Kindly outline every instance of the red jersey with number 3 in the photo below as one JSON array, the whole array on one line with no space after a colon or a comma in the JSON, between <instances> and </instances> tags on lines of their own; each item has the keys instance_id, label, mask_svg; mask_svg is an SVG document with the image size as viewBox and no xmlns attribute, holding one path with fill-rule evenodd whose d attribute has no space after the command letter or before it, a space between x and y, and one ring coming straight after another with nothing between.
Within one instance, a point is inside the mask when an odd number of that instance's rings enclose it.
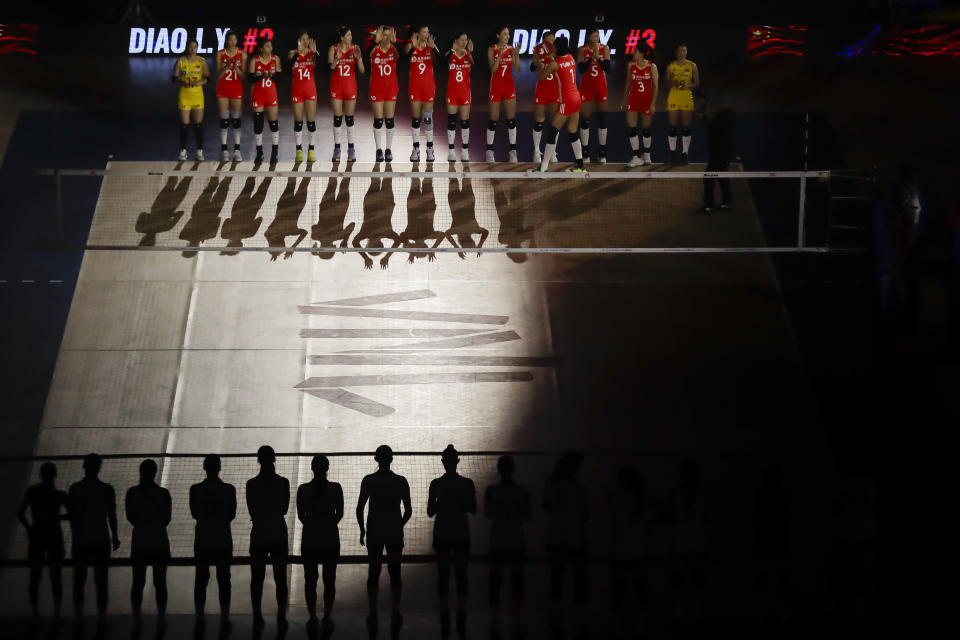
<instances>
[{"instance_id":1,"label":"red jersey with number 3","mask_svg":"<svg viewBox=\"0 0 960 640\"><path fill-rule=\"evenodd\" d=\"M266 106L276 106L278 102L276 87L275 75L279 63L277 58L274 54L267 63L263 62L262 58L258 56L255 60L254 72L261 74L253 84L251 96L252 103L255 108Z\"/></svg>"},{"instance_id":2,"label":"red jersey with number 3","mask_svg":"<svg viewBox=\"0 0 960 640\"><path fill-rule=\"evenodd\" d=\"M334 46L334 67L332 71L330 88L331 98L342 100L356 100L357 95L356 72L356 45L351 44L346 51L342 50L339 44Z\"/></svg>"},{"instance_id":3,"label":"red jersey with number 3","mask_svg":"<svg viewBox=\"0 0 960 640\"><path fill-rule=\"evenodd\" d=\"M577 84L576 62L572 55L568 54L554 60L557 64L558 68L556 72L558 89L560 97L560 103L561 115L568 115L579 111L581 104L581 99Z\"/></svg>"},{"instance_id":4,"label":"red jersey with number 3","mask_svg":"<svg viewBox=\"0 0 960 640\"><path fill-rule=\"evenodd\" d=\"M243 92L242 75L242 63L243 53L239 48L235 54L231 56L224 50L220 50L217 55L218 60L221 66L224 70L224 75L218 80L216 88L216 94L218 98L238 99L242 99Z\"/></svg>"},{"instance_id":5,"label":"red jersey with number 3","mask_svg":"<svg viewBox=\"0 0 960 640\"><path fill-rule=\"evenodd\" d=\"M293 65L292 73L293 77L292 86L292 103L300 103L307 100L317 101L317 96L315 74L315 53L309 52L305 55L301 55L297 53Z\"/></svg>"},{"instance_id":6,"label":"red jersey with number 3","mask_svg":"<svg viewBox=\"0 0 960 640\"><path fill-rule=\"evenodd\" d=\"M470 74L473 61L472 54L466 50L462 56L458 56L455 52L451 53L448 66L449 70L447 92L447 104L452 105L465 106L470 104L471 100Z\"/></svg>"},{"instance_id":7,"label":"red jersey with number 3","mask_svg":"<svg viewBox=\"0 0 960 640\"><path fill-rule=\"evenodd\" d=\"M542 80L537 81L535 92L535 104L543 105L560 102L555 73L551 73ZM539 64L543 66L549 65L552 60L553 46L546 42L542 42L534 48L534 52Z\"/></svg>"},{"instance_id":8,"label":"red jersey with number 3","mask_svg":"<svg viewBox=\"0 0 960 640\"><path fill-rule=\"evenodd\" d=\"M652 64L648 61L644 67L640 67L632 61L629 66L628 72L631 82L628 101L628 110L642 112L646 115L649 115L649 109L652 102L653 82Z\"/></svg>"},{"instance_id":9,"label":"red jersey with number 3","mask_svg":"<svg viewBox=\"0 0 960 640\"><path fill-rule=\"evenodd\" d=\"M391 44L385 52L379 45L374 47L371 53L371 61L372 65L371 72L370 97L371 101L396 101L398 92L398 85L396 72L398 57L398 50Z\"/></svg>"},{"instance_id":10,"label":"red jersey with number 3","mask_svg":"<svg viewBox=\"0 0 960 640\"><path fill-rule=\"evenodd\" d=\"M583 101L591 101L605 102L609 99L606 78L601 62L608 57L605 47L601 43L596 54L588 45L580 48L582 55L587 67L581 81L581 97Z\"/></svg>"},{"instance_id":11,"label":"red jersey with number 3","mask_svg":"<svg viewBox=\"0 0 960 640\"><path fill-rule=\"evenodd\" d=\"M508 45L502 50L495 44L490 47L497 65L491 76L490 93L490 101L498 102L502 100L508 100L516 98L516 94L513 73L513 47Z\"/></svg>"}]
</instances>

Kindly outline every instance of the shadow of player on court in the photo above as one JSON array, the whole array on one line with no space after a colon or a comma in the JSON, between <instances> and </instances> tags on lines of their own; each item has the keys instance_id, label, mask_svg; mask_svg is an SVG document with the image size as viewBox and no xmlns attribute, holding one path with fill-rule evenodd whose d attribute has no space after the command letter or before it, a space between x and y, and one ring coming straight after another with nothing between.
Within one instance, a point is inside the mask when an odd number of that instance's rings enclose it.
<instances>
[{"instance_id":1,"label":"shadow of player on court","mask_svg":"<svg viewBox=\"0 0 960 640\"><path fill-rule=\"evenodd\" d=\"M257 177L251 176L245 180L240 193L234 201L231 211L231 216L223 222L221 237L228 241L227 250L221 251L221 255L237 255L239 251L229 249L243 247L243 241L256 235L262 225L263 219L259 214L263 206L273 179L269 177L264 178L255 190Z\"/></svg>"},{"instance_id":2,"label":"shadow of player on court","mask_svg":"<svg viewBox=\"0 0 960 640\"><path fill-rule=\"evenodd\" d=\"M388 176L391 170L389 164L385 164L385 178L371 178L371 182L363 200L363 220L359 231L352 241L352 245L357 248L380 249L384 247L384 240L392 240L397 247L400 237L392 227L392 216L395 204L395 200L392 188L392 178ZM373 258L381 254L377 251L370 252L360 251L360 255L363 260L365 269L373 269ZM380 260L381 268L387 268L389 261L389 253ZM374 164L373 171L379 171L379 164ZM361 244L364 240L368 240L365 246Z\"/></svg>"},{"instance_id":3,"label":"shadow of player on court","mask_svg":"<svg viewBox=\"0 0 960 640\"><path fill-rule=\"evenodd\" d=\"M299 227L299 219L306 205L309 185L311 179L307 177L300 179L300 186L296 184L297 178L291 177L278 200L276 210L276 216L265 232L265 236L271 248L283 248L287 251L270 251L270 261L276 261L282 253L287 260L293 255L293 251L307 235L307 230ZM286 247L286 236L297 236L290 248ZM300 163L295 163L292 170L297 171Z\"/></svg>"},{"instance_id":4,"label":"shadow of player on court","mask_svg":"<svg viewBox=\"0 0 960 640\"><path fill-rule=\"evenodd\" d=\"M426 249L428 240L434 240L433 248L439 246L445 236L444 232L434 229L434 222L436 211L436 199L434 194L432 177L425 177L418 183L417 179L412 180L407 199L407 227L400 235L394 246L412 247ZM434 252L410 252L407 258L408 262L412 264L417 259L427 258L432 262L437 258ZM432 167L428 163L425 170L430 173ZM391 254L387 254L383 260L389 261Z\"/></svg>"},{"instance_id":5,"label":"shadow of player on court","mask_svg":"<svg viewBox=\"0 0 960 640\"><path fill-rule=\"evenodd\" d=\"M341 249L346 247L350 236L355 228L355 223L351 222L344 226L350 203L350 176L345 176L341 179L338 187L338 177L330 176L319 206L319 215L317 223L311 227L311 238L314 242L314 248L335 247L339 240ZM318 257L327 260L336 255L335 251L318 251L311 252ZM346 172L352 171L352 164L347 164Z\"/></svg>"},{"instance_id":6,"label":"shadow of player on court","mask_svg":"<svg viewBox=\"0 0 960 640\"><path fill-rule=\"evenodd\" d=\"M463 249L481 249L489 234L488 230L480 226L476 217L476 200L471 180L465 177L459 181L455 178L450 179L448 194L448 201L452 218L451 227L446 231L445 235L455 247ZM458 254L461 259L465 259L465 252L461 251ZM475 242L473 238L474 234L479 235L479 241ZM450 171L455 171L455 167L451 164ZM482 255L479 250L476 255Z\"/></svg>"},{"instance_id":7,"label":"shadow of player on court","mask_svg":"<svg viewBox=\"0 0 960 640\"><path fill-rule=\"evenodd\" d=\"M172 230L184 215L184 210L179 210L189 190L193 177L178 178L177 176L170 176L163 187L154 200L149 212L142 212L138 215L135 227L135 232L143 234L138 246L156 246L156 235ZM179 161L174 168L177 172L182 169L183 163Z\"/></svg>"},{"instance_id":8,"label":"shadow of player on court","mask_svg":"<svg viewBox=\"0 0 960 640\"><path fill-rule=\"evenodd\" d=\"M507 179L503 180L490 180L493 189L495 209L500 222L500 227L497 240L501 244L508 248L521 248L526 242L529 249L535 247L533 227L526 226L526 212L529 199L524 197L523 180L517 179ZM517 263L527 262L529 256L525 253L507 253L508 258Z\"/></svg>"},{"instance_id":9,"label":"shadow of player on court","mask_svg":"<svg viewBox=\"0 0 960 640\"><path fill-rule=\"evenodd\" d=\"M179 234L179 239L187 241L189 247L200 247L204 241L216 238L220 227L220 214L224 206L232 178L228 177L223 179L212 176L192 208L190 217ZM184 250L182 254L184 258L191 258L197 255L197 251Z\"/></svg>"}]
</instances>

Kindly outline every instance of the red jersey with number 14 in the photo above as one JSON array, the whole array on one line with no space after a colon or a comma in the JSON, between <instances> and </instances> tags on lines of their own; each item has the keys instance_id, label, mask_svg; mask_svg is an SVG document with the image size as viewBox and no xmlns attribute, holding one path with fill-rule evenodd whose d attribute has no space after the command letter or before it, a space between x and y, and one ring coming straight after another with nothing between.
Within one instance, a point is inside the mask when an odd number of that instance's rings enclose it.
<instances>
[{"instance_id":1,"label":"red jersey with number 14","mask_svg":"<svg viewBox=\"0 0 960 640\"><path fill-rule=\"evenodd\" d=\"M315 55L312 51L304 55L297 53L293 64L292 75L293 73L292 90L292 102L296 104L305 101L317 101L317 96L315 74Z\"/></svg>"},{"instance_id":2,"label":"red jersey with number 14","mask_svg":"<svg viewBox=\"0 0 960 640\"><path fill-rule=\"evenodd\" d=\"M379 45L375 46L371 52L371 61L372 65L371 72L370 99L375 102L386 101L396 101L398 92L398 86L396 70L398 58L398 50L391 44L385 52Z\"/></svg>"},{"instance_id":3,"label":"red jersey with number 14","mask_svg":"<svg viewBox=\"0 0 960 640\"><path fill-rule=\"evenodd\" d=\"M243 53L239 48L235 54L231 56L224 50L220 50L217 55L218 60L224 70L224 75L218 80L216 88L217 98L242 99L243 94L242 75L242 63Z\"/></svg>"}]
</instances>

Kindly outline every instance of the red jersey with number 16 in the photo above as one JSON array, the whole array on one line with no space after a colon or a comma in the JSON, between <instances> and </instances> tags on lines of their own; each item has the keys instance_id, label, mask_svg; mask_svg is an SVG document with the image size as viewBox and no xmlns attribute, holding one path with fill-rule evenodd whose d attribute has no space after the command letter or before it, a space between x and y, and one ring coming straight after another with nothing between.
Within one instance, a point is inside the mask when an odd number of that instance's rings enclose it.
<instances>
[{"instance_id":1,"label":"red jersey with number 16","mask_svg":"<svg viewBox=\"0 0 960 640\"><path fill-rule=\"evenodd\" d=\"M253 84L251 95L251 103L254 108L258 108L268 106L277 106L278 102L276 87L275 75L278 65L278 60L276 56L272 55L269 61L264 63L259 55L255 60L255 65L254 69L255 73L261 74Z\"/></svg>"}]
</instances>

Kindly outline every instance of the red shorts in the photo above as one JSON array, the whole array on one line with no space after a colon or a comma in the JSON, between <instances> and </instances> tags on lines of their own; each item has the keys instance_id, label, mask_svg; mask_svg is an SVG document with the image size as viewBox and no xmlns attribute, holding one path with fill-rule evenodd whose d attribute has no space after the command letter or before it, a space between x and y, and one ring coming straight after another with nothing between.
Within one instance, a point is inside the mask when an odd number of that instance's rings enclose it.
<instances>
[{"instance_id":1,"label":"red shorts","mask_svg":"<svg viewBox=\"0 0 960 640\"><path fill-rule=\"evenodd\" d=\"M264 89L259 87L255 87L251 95L251 103L253 108L255 109L263 107L273 107L278 105L278 99L275 86L269 89Z\"/></svg>"},{"instance_id":2,"label":"red shorts","mask_svg":"<svg viewBox=\"0 0 960 640\"><path fill-rule=\"evenodd\" d=\"M371 82L369 98L371 102L396 102L399 90L397 83L395 81L391 83L377 83Z\"/></svg>"},{"instance_id":3,"label":"red shorts","mask_svg":"<svg viewBox=\"0 0 960 640\"><path fill-rule=\"evenodd\" d=\"M538 81L536 85L534 102L539 105L554 104L559 102L559 90L557 86L556 79Z\"/></svg>"},{"instance_id":4,"label":"red shorts","mask_svg":"<svg viewBox=\"0 0 960 640\"><path fill-rule=\"evenodd\" d=\"M453 85L448 87L446 98L446 104L456 106L469 106L471 103L471 93L469 87L460 87Z\"/></svg>"},{"instance_id":5,"label":"red shorts","mask_svg":"<svg viewBox=\"0 0 960 640\"><path fill-rule=\"evenodd\" d=\"M335 76L331 79L330 94L331 99L346 100L348 101L357 99L357 87L355 78L351 76L348 78Z\"/></svg>"},{"instance_id":6,"label":"red shorts","mask_svg":"<svg viewBox=\"0 0 960 640\"><path fill-rule=\"evenodd\" d=\"M571 94L573 95L564 96L564 99L559 102L558 113L561 115L569 116L575 113L579 113L581 106L581 100L579 94Z\"/></svg>"},{"instance_id":7,"label":"red shorts","mask_svg":"<svg viewBox=\"0 0 960 640\"><path fill-rule=\"evenodd\" d=\"M411 82L409 95L411 102L417 102L433 104L435 100L436 88L435 82Z\"/></svg>"},{"instance_id":8,"label":"red shorts","mask_svg":"<svg viewBox=\"0 0 960 640\"><path fill-rule=\"evenodd\" d=\"M298 82L293 84L292 89L291 100L293 104L297 104L307 101L317 101L317 94L315 82L305 82Z\"/></svg>"},{"instance_id":9,"label":"red shorts","mask_svg":"<svg viewBox=\"0 0 960 640\"><path fill-rule=\"evenodd\" d=\"M643 93L631 92L628 99L628 111L635 112L640 112L643 116L648 116L652 115L651 105L652 106L651 94L648 92Z\"/></svg>"},{"instance_id":10,"label":"red shorts","mask_svg":"<svg viewBox=\"0 0 960 640\"><path fill-rule=\"evenodd\" d=\"M243 86L242 81L237 80L233 81L229 81L222 79L217 83L216 90L216 94L218 98L234 99L239 100L243 98Z\"/></svg>"},{"instance_id":11,"label":"red shorts","mask_svg":"<svg viewBox=\"0 0 960 640\"><path fill-rule=\"evenodd\" d=\"M607 85L605 79L598 76L595 78L589 75L585 75L581 83L580 93L582 102L608 102L608 94Z\"/></svg>"},{"instance_id":12,"label":"red shorts","mask_svg":"<svg viewBox=\"0 0 960 640\"><path fill-rule=\"evenodd\" d=\"M489 102L493 103L497 103L508 100L516 99L516 92L514 83L511 81L499 81L497 82L492 82L489 97Z\"/></svg>"}]
</instances>

